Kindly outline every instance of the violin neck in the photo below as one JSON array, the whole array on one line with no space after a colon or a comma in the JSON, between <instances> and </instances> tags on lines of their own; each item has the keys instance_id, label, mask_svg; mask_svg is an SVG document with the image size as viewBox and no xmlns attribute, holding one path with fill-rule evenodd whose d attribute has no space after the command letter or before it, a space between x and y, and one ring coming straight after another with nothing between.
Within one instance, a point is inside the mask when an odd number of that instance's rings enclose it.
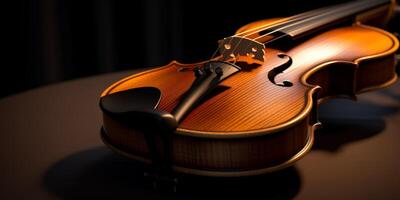
<instances>
[{"instance_id":1,"label":"violin neck","mask_svg":"<svg viewBox=\"0 0 400 200\"><path fill-rule=\"evenodd\" d=\"M304 36L319 30L343 23L353 23L357 21L367 21L372 19L381 18L387 19L390 11L392 8L392 0L360 0L356 1L332 6L311 11L297 15L288 19L287 22L275 25L259 32L261 42L267 42L262 38L268 38L263 36L271 35L271 33L276 36L288 36L294 39Z\"/></svg>"}]
</instances>

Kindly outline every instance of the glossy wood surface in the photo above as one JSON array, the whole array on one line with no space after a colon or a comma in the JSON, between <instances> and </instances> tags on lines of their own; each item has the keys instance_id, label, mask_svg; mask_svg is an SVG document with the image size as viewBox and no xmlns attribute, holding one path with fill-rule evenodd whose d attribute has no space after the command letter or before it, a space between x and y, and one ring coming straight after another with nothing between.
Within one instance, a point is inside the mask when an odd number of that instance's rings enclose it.
<instances>
[{"instance_id":1,"label":"glossy wood surface","mask_svg":"<svg viewBox=\"0 0 400 200\"><path fill-rule=\"evenodd\" d=\"M310 72L320 66L329 67L328 63L349 63L353 65L354 74L358 73L363 67L362 60L373 59L380 57L392 57L398 46L397 40L390 34L375 28L359 25L355 25L350 27L338 28L319 35L285 52L293 58L293 65L282 74L277 77L277 81L290 80L295 84L291 87L280 87L273 84L267 79L267 73L283 61L275 55L281 51L273 49L266 49L265 64L260 66L245 70L228 79L221 84L226 89L210 98L193 110L179 126L178 132L193 131L197 133L228 134L240 134L246 132L266 132L297 121L305 116L310 112L312 103L310 97L309 92L312 87L305 82ZM162 98L158 109L168 111L174 107L182 94L187 90L194 78L190 69L200 64L193 64L185 65L173 62L167 66L125 79L110 87L103 95L136 87L150 86L159 88L162 92ZM348 86L354 94L366 87L378 86L387 82L393 82L395 75L393 66L388 66L390 73L382 80L372 81L370 85L357 85L366 77L354 76L354 84ZM372 75L367 79L375 79ZM339 80L342 77L334 77Z\"/></svg>"},{"instance_id":2,"label":"glossy wood surface","mask_svg":"<svg viewBox=\"0 0 400 200\"><path fill-rule=\"evenodd\" d=\"M255 175L273 171L290 166L309 151L314 141L314 130L319 126L318 117L318 103L333 97L344 96L354 98L358 93L387 86L395 82L397 78L395 71L394 56L399 44L396 38L383 30L358 24L352 26L339 28L325 32L296 44L291 48L276 49L266 46L265 63L261 65L240 65L244 70L227 79L185 118L171 137L172 149L171 156L172 168L176 171L193 174L209 176L244 176ZM170 112L194 80L192 69L202 64L183 64L174 61L168 65L128 77L114 84L103 92L103 96L116 92L138 87L155 87L161 89L162 97L157 109ZM150 151L142 131L130 128L104 114L102 140L112 149L128 157L148 163L152 163ZM273 84L268 78L268 72L286 61L276 55L283 52L294 60L289 68L275 78L277 83L287 79L293 83L293 87L283 87ZM278 19L257 22L243 27L240 31L251 29L263 23L274 23ZM159 155L166 155L162 148L162 140L157 138Z\"/></svg>"}]
</instances>

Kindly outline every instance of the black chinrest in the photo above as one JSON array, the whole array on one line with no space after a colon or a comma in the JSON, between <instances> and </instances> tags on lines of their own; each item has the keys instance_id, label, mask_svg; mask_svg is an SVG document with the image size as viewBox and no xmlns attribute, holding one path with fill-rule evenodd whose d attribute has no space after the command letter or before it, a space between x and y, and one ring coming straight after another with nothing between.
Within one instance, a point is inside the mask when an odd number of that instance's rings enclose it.
<instances>
[{"instance_id":1,"label":"black chinrest","mask_svg":"<svg viewBox=\"0 0 400 200\"><path fill-rule=\"evenodd\" d=\"M100 107L105 114L117 121L127 126L145 130L154 129L154 128L166 130L175 130L178 124L174 116L167 112L156 110L156 109L161 97L161 93L159 89L152 87L143 87L141 88L136 88L114 93L103 97L100 100Z\"/></svg>"}]
</instances>

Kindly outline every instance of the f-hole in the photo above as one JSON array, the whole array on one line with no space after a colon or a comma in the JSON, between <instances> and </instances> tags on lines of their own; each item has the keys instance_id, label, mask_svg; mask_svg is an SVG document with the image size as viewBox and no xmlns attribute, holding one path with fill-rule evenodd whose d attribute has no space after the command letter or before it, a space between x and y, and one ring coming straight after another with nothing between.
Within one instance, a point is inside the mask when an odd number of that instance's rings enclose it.
<instances>
[{"instance_id":1,"label":"f-hole","mask_svg":"<svg viewBox=\"0 0 400 200\"><path fill-rule=\"evenodd\" d=\"M281 83L276 83L275 81L275 77L281 73L283 73L283 71L289 68L292 64L292 58L285 54L281 53L277 55L277 56L282 59L287 59L287 61L281 65L272 69L272 70L268 72L268 79L274 84L278 86L285 87L289 87L293 86L293 83L290 81L286 80Z\"/></svg>"}]
</instances>

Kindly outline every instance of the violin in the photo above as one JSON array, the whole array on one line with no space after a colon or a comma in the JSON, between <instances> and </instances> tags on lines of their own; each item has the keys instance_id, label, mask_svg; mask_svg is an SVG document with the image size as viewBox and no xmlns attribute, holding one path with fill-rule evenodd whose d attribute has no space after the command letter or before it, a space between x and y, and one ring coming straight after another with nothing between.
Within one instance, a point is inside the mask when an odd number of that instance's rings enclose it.
<instances>
[{"instance_id":1,"label":"violin","mask_svg":"<svg viewBox=\"0 0 400 200\"><path fill-rule=\"evenodd\" d=\"M390 18L396 4L390 0L359 0L317 9L289 17L260 20L243 26L233 35L219 40L217 50L211 58L202 62L190 64L184 64L174 61L166 65L137 73L118 81L107 88L101 95L99 104L103 115L101 138L106 145L116 152L141 162L149 164L154 171L225 177L258 175L282 169L292 165L309 152L313 144L315 130L322 125L318 120L318 105L331 98L344 97L355 99L357 94L389 86L397 80L395 62L399 41L394 35L382 29Z\"/></svg>"}]
</instances>

